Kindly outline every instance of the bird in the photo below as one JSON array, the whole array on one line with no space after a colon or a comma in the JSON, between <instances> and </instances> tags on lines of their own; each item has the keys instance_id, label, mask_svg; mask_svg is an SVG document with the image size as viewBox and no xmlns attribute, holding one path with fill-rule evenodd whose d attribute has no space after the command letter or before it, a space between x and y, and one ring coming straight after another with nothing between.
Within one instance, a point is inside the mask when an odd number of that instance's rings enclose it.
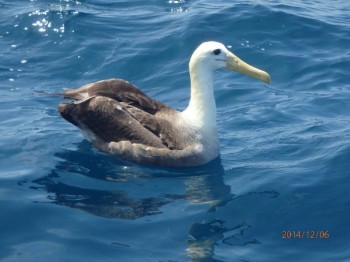
<instances>
[{"instance_id":1,"label":"bird","mask_svg":"<svg viewBox=\"0 0 350 262\"><path fill-rule=\"evenodd\" d=\"M132 162L143 165L150 165L168 167L192 167L205 165L219 157L220 149L216 120L216 106L214 94L214 74L216 70L223 68L249 76L268 84L270 83L270 77L268 73L246 63L228 50L224 44L213 41L201 43L194 51L189 62L190 86L190 98L188 106L181 112L167 105L148 96L138 88L126 80L115 78L89 83L76 89L67 90L59 95L71 100L62 102L58 106L58 111L63 118L80 129L83 134L97 149L116 156L128 162Z\"/></svg>"}]
</instances>

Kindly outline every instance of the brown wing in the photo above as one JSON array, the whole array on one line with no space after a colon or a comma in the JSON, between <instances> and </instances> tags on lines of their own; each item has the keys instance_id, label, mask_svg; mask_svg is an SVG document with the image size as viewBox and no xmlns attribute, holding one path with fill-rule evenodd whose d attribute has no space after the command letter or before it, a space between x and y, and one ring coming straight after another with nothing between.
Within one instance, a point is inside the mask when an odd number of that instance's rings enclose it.
<instances>
[{"instance_id":1,"label":"brown wing","mask_svg":"<svg viewBox=\"0 0 350 262\"><path fill-rule=\"evenodd\" d=\"M76 100L80 100L95 96L99 96L108 97L116 100L116 101L128 103L147 112L154 114L158 110L169 107L149 97L140 90L135 86L124 80L120 79L108 79L88 84L76 89L64 92L63 96L66 98L70 98Z\"/></svg>"},{"instance_id":2,"label":"brown wing","mask_svg":"<svg viewBox=\"0 0 350 262\"><path fill-rule=\"evenodd\" d=\"M109 142L129 141L132 143L137 143L160 148L179 149L183 147L181 141L177 141L172 124L169 120L158 117L158 113L166 111L168 115L176 114L176 111L155 100L150 98L133 85L121 79L111 79L89 84L77 89L66 91L64 97L76 100L71 102L64 102L59 105L59 111L63 118L80 128L82 130L92 134L102 141Z\"/></svg>"}]
</instances>

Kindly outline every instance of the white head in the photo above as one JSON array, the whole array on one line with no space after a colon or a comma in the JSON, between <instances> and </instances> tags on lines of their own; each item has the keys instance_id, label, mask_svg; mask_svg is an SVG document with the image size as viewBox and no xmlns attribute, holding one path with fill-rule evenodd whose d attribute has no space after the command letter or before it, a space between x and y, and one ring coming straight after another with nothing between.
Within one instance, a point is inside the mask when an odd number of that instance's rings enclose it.
<instances>
[{"instance_id":1,"label":"white head","mask_svg":"<svg viewBox=\"0 0 350 262\"><path fill-rule=\"evenodd\" d=\"M226 62L229 52L226 47L222 44L218 42L215 42L211 41L209 42L205 42L198 46L197 48L192 55L190 61L190 68L193 68L202 65L206 66L209 69L214 71L214 70L222 68L225 68L227 64Z\"/></svg>"},{"instance_id":2,"label":"white head","mask_svg":"<svg viewBox=\"0 0 350 262\"><path fill-rule=\"evenodd\" d=\"M270 83L270 76L265 72L261 70L249 65L240 59L228 50L223 44L218 42L211 41L209 42L205 42L198 46L192 55L190 61L190 71L198 69L208 71L214 71L218 69L223 68L239 72L254 78L256 78L266 83Z\"/></svg>"},{"instance_id":3,"label":"white head","mask_svg":"<svg viewBox=\"0 0 350 262\"><path fill-rule=\"evenodd\" d=\"M216 109L213 85L213 79L214 71L221 68L239 72L258 79L266 83L270 82L270 76L265 72L249 65L230 52L223 44L211 41L202 43L194 52L191 57L189 65L190 66L191 84L191 99L188 107L183 113L184 117L196 125L201 127L206 126L206 130L216 131Z\"/></svg>"}]
</instances>

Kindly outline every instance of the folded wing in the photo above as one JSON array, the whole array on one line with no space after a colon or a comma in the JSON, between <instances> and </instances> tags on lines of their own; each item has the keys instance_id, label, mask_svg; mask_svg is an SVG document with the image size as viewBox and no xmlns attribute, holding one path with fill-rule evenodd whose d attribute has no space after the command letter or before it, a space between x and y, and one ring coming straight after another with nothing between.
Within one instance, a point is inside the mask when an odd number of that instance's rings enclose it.
<instances>
[{"instance_id":1,"label":"folded wing","mask_svg":"<svg viewBox=\"0 0 350 262\"><path fill-rule=\"evenodd\" d=\"M160 116L165 115L169 116L177 114L177 111L149 97L132 84L120 79L109 79L85 85L77 89L65 91L62 95L67 98L74 100L70 102L64 102L59 104L59 111L63 118L80 128L87 137L91 140L97 140L105 142L113 142L128 141L131 143L141 144L158 148L182 149L181 141L177 141L171 120Z\"/></svg>"}]
</instances>

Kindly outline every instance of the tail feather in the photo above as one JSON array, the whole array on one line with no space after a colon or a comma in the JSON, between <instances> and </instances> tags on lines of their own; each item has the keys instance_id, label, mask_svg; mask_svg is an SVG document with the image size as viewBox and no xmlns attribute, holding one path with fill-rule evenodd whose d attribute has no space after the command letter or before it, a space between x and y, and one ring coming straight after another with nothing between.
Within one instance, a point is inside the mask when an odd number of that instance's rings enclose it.
<instances>
[{"instance_id":1,"label":"tail feather","mask_svg":"<svg viewBox=\"0 0 350 262\"><path fill-rule=\"evenodd\" d=\"M58 105L58 110L61 116L69 122L73 124L74 125L79 127L79 123L75 121L75 120L70 113L75 107L75 106L74 102L63 102Z\"/></svg>"},{"instance_id":2,"label":"tail feather","mask_svg":"<svg viewBox=\"0 0 350 262\"><path fill-rule=\"evenodd\" d=\"M35 91L36 95L41 96L56 96L63 97L66 95L63 93L48 93L44 91Z\"/></svg>"}]
</instances>

